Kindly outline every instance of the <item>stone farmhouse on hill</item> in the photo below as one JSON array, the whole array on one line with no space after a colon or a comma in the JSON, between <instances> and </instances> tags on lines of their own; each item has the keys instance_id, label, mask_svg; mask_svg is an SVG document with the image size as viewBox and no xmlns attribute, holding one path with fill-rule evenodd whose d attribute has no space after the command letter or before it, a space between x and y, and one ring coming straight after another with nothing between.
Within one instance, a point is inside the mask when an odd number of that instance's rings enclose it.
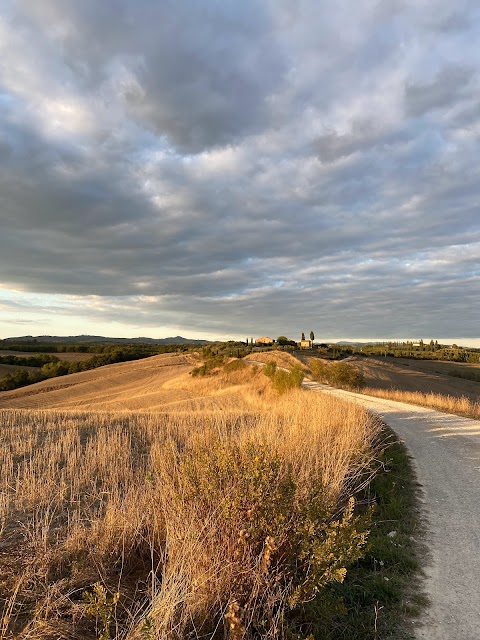
<instances>
[{"instance_id":1,"label":"stone farmhouse on hill","mask_svg":"<svg viewBox=\"0 0 480 640\"><path fill-rule=\"evenodd\" d=\"M277 342L273 338L266 336L256 338L255 343L258 346L272 346ZM313 341L308 339L304 339L296 343L300 349L312 349L313 345ZM290 341L289 345L290 344L295 345L295 342Z\"/></svg>"},{"instance_id":2,"label":"stone farmhouse on hill","mask_svg":"<svg viewBox=\"0 0 480 640\"><path fill-rule=\"evenodd\" d=\"M301 340L299 343L300 349L311 349L313 345L313 341L308 339L309 340L305 339L306 340Z\"/></svg>"}]
</instances>

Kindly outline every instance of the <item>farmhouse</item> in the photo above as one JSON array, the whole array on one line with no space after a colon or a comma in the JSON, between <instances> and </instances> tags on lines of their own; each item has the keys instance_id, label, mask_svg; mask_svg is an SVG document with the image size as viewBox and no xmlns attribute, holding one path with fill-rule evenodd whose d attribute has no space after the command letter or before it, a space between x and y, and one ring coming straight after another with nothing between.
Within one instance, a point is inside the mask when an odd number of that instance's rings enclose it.
<instances>
[{"instance_id":1,"label":"farmhouse","mask_svg":"<svg viewBox=\"0 0 480 640\"><path fill-rule=\"evenodd\" d=\"M313 342L310 340L301 340L299 343L300 349L311 349L313 345Z\"/></svg>"},{"instance_id":2,"label":"farmhouse","mask_svg":"<svg viewBox=\"0 0 480 640\"><path fill-rule=\"evenodd\" d=\"M275 342L275 340L269 337L264 336L256 339L256 345L260 345L262 346L269 345L273 345Z\"/></svg>"}]
</instances>

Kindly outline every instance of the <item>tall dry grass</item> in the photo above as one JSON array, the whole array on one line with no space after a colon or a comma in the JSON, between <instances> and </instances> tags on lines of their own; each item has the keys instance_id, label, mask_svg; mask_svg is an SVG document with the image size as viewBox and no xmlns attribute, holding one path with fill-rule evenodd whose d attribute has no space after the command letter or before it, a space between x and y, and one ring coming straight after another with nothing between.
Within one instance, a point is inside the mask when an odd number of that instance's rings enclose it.
<instances>
[{"instance_id":1,"label":"tall dry grass","mask_svg":"<svg viewBox=\"0 0 480 640\"><path fill-rule=\"evenodd\" d=\"M300 360L287 352L275 350L274 351L262 352L254 352L245 357L249 362L256 362L265 364L267 363L274 362L279 367L290 368L296 365L301 367L305 371L307 371L308 367L299 361Z\"/></svg>"},{"instance_id":2,"label":"tall dry grass","mask_svg":"<svg viewBox=\"0 0 480 640\"><path fill-rule=\"evenodd\" d=\"M154 638L221 637L285 637L289 609L311 597L328 581L343 578L345 566L357 557L365 542L365 525L349 512L348 499L369 477L380 427L362 407L298 390L271 402L262 377L247 391L246 372L237 372L235 385L244 391L237 396L223 379L210 384L213 401L202 410L170 409L154 414L0 410L2 444L0 455L0 638L43 639L113 637L131 640ZM107 594L104 606L113 620L111 628L102 630L100 597L91 588L99 582Z\"/></svg>"},{"instance_id":3,"label":"tall dry grass","mask_svg":"<svg viewBox=\"0 0 480 640\"><path fill-rule=\"evenodd\" d=\"M363 394L374 396L427 407L448 413L459 415L476 419L480 419L480 402L476 402L471 400L465 396L459 398L452 396L433 393L427 393L411 391L404 391L392 389L376 389L367 387L362 390Z\"/></svg>"}]
</instances>

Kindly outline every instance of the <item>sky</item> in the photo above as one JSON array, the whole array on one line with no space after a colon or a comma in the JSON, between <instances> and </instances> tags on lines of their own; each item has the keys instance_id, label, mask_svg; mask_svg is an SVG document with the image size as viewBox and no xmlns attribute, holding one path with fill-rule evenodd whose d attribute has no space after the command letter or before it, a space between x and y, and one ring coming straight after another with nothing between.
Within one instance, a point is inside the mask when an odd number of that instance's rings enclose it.
<instances>
[{"instance_id":1,"label":"sky","mask_svg":"<svg viewBox=\"0 0 480 640\"><path fill-rule=\"evenodd\" d=\"M0 4L0 337L27 335L181 336L219 339L286 335L294 339L313 330L317 340L435 338L480 346L480 6L477 0L241 0L3 0Z\"/></svg>"}]
</instances>

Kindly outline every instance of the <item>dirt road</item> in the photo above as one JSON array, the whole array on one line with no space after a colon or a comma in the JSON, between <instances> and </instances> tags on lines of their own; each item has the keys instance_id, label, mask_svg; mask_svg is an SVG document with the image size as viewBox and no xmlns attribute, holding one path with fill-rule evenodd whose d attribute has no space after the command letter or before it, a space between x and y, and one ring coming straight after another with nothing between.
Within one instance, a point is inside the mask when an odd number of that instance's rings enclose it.
<instances>
[{"instance_id":1,"label":"dirt road","mask_svg":"<svg viewBox=\"0 0 480 640\"><path fill-rule=\"evenodd\" d=\"M427 520L428 531L426 543L432 554L426 567L427 577L425 588L431 600L431 605L418 626L416 637L423 640L479 640L480 636L480 421L442 413L421 407L334 389L305 380L304 386L316 391L325 391L339 397L353 399L381 416L405 443L414 460L419 481L423 487L425 516Z\"/></svg>"}]
</instances>

